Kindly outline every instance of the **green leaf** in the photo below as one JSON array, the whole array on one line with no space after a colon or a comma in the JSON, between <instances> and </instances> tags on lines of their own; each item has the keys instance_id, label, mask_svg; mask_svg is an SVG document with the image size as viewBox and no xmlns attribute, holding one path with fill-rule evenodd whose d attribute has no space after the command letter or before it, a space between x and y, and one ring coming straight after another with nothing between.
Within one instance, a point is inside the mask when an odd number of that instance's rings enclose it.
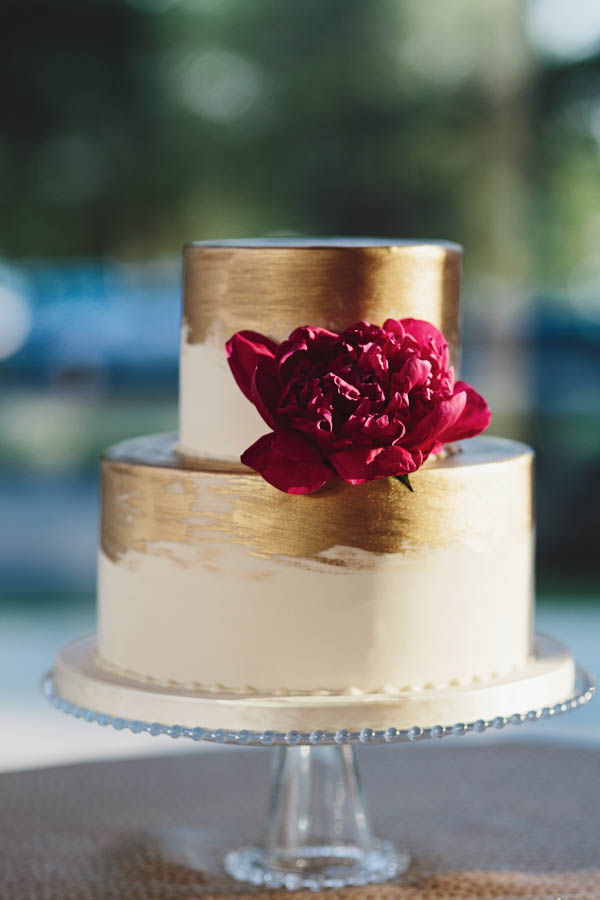
<instances>
[{"instance_id":1,"label":"green leaf","mask_svg":"<svg viewBox=\"0 0 600 900\"><path fill-rule=\"evenodd\" d=\"M400 482L407 487L410 492L415 492L410 482L408 474L401 474L403 475L392 476Z\"/></svg>"}]
</instances>

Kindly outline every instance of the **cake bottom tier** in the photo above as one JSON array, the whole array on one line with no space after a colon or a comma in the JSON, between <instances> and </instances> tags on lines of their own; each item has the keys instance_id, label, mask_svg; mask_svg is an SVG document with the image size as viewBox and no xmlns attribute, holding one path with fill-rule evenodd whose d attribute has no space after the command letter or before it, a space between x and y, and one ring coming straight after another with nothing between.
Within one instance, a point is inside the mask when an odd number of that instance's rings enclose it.
<instances>
[{"instance_id":1,"label":"cake bottom tier","mask_svg":"<svg viewBox=\"0 0 600 900\"><path fill-rule=\"evenodd\" d=\"M412 476L413 494L395 479L385 478L358 487L336 482L306 497L281 493L246 467L224 468L212 460L187 469L173 450L174 438L157 436L126 442L108 451L102 466L102 527L98 587L98 663L120 676L147 680L149 684L204 691L283 694L388 694L474 685L520 672L532 654L533 573L532 452L521 443L483 436L466 442L445 458L432 461Z\"/></svg>"},{"instance_id":2,"label":"cake bottom tier","mask_svg":"<svg viewBox=\"0 0 600 900\"><path fill-rule=\"evenodd\" d=\"M567 648L552 638L536 635L533 657L518 673L477 685L406 693L399 696L376 695L278 696L254 693L249 695L194 691L153 685L108 671L96 663L96 638L83 638L64 647L57 656L54 673L54 687L62 698L77 706L113 717L185 728L288 732L294 730L301 732L397 728L402 729L473 722L527 713L564 702L572 697L575 684L575 665Z\"/></svg>"}]
</instances>

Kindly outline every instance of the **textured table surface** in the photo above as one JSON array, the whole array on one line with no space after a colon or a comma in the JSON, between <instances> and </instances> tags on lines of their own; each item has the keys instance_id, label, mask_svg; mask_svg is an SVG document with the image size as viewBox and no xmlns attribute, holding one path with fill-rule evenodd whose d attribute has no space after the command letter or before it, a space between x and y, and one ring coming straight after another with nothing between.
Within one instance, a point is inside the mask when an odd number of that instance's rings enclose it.
<instances>
[{"instance_id":1,"label":"textured table surface","mask_svg":"<svg viewBox=\"0 0 600 900\"><path fill-rule=\"evenodd\" d=\"M237 884L224 874L221 864L223 850L255 838L266 811L272 750L225 748L219 751L72 766L0 775L0 900L118 900L257 897L266 892ZM326 892L329 898L445 898L542 898L546 900L600 898L600 749L528 744L473 746L455 743L364 749L359 753L365 793L376 832L408 846L416 860L406 877L383 885ZM316 895L308 892L276 896L306 900Z\"/></svg>"}]
</instances>

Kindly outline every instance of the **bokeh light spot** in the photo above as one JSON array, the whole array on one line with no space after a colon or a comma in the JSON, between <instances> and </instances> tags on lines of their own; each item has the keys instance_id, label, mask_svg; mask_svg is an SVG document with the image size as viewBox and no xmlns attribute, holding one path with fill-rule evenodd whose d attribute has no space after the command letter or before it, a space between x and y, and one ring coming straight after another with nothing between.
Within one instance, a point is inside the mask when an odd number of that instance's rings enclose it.
<instances>
[{"instance_id":1,"label":"bokeh light spot","mask_svg":"<svg viewBox=\"0 0 600 900\"><path fill-rule=\"evenodd\" d=\"M239 118L253 106L263 92L263 79L257 65L233 52L220 49L210 49L186 61L176 71L178 93L183 103L192 111L209 120L217 122L227 122Z\"/></svg>"},{"instance_id":2,"label":"bokeh light spot","mask_svg":"<svg viewBox=\"0 0 600 900\"><path fill-rule=\"evenodd\" d=\"M25 297L13 289L0 284L0 360L5 359L13 355L23 347L31 330L32 320L30 307Z\"/></svg>"},{"instance_id":3,"label":"bokeh light spot","mask_svg":"<svg viewBox=\"0 0 600 900\"><path fill-rule=\"evenodd\" d=\"M600 45L600 1L592 0L534 0L528 6L526 20L527 30L532 42L548 55L566 59L583 59L593 54Z\"/></svg>"}]
</instances>

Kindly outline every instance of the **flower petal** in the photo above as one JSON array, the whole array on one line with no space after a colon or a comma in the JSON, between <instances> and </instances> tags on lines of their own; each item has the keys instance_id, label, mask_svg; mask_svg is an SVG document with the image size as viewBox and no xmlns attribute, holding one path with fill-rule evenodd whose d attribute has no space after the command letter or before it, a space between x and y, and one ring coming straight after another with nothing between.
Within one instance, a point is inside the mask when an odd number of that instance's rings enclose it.
<instances>
[{"instance_id":1,"label":"flower petal","mask_svg":"<svg viewBox=\"0 0 600 900\"><path fill-rule=\"evenodd\" d=\"M423 459L423 455L420 450L415 450L409 451L402 447L395 445L384 449L382 453L378 455L374 461L373 466L374 478L402 475L411 473L417 470L422 465Z\"/></svg>"},{"instance_id":2,"label":"flower petal","mask_svg":"<svg viewBox=\"0 0 600 900\"><path fill-rule=\"evenodd\" d=\"M386 332L391 334L400 341L405 337L405 331L402 322L403 320L390 319L385 320L383 326L383 330Z\"/></svg>"},{"instance_id":3,"label":"flower petal","mask_svg":"<svg viewBox=\"0 0 600 900\"><path fill-rule=\"evenodd\" d=\"M357 485L373 479L372 463L384 449L383 447L361 447L338 451L329 454L328 458L339 475L349 484Z\"/></svg>"},{"instance_id":4,"label":"flower petal","mask_svg":"<svg viewBox=\"0 0 600 900\"><path fill-rule=\"evenodd\" d=\"M262 436L242 454L241 461L256 471L267 481L279 490L293 494L304 494L313 492L324 485L333 476L333 471L310 442L294 431L284 430Z\"/></svg>"},{"instance_id":5,"label":"flower petal","mask_svg":"<svg viewBox=\"0 0 600 900\"><path fill-rule=\"evenodd\" d=\"M464 382L457 382L454 389L458 392L464 392L466 396L466 402L463 410L459 418L449 425L439 435L439 440L443 443L460 440L478 435L487 428L491 420L491 414L485 399L475 391L473 387Z\"/></svg>"},{"instance_id":6,"label":"flower petal","mask_svg":"<svg viewBox=\"0 0 600 900\"><path fill-rule=\"evenodd\" d=\"M466 392L462 389L449 399L439 401L435 406L420 419L413 422L407 423L407 433L402 442L405 447L409 449L420 448L426 455L430 452L433 445L440 440L440 436L450 429L463 413L467 398Z\"/></svg>"},{"instance_id":7,"label":"flower petal","mask_svg":"<svg viewBox=\"0 0 600 900\"><path fill-rule=\"evenodd\" d=\"M279 405L281 394L281 388L278 377L276 361L271 357L263 357L256 367L251 380L250 393L249 399L253 402L262 417L269 427L276 429L276 415Z\"/></svg>"},{"instance_id":8,"label":"flower petal","mask_svg":"<svg viewBox=\"0 0 600 900\"><path fill-rule=\"evenodd\" d=\"M291 378L296 370L308 358L326 358L329 352L329 348L338 340L338 335L323 328L304 326L294 330L286 341L282 342L277 349L277 360L281 373L285 372L286 378Z\"/></svg>"},{"instance_id":9,"label":"flower petal","mask_svg":"<svg viewBox=\"0 0 600 900\"><path fill-rule=\"evenodd\" d=\"M324 389L327 389L345 399L352 401L357 401L361 399L360 390L355 386L350 384L337 374L328 373L321 379Z\"/></svg>"},{"instance_id":10,"label":"flower petal","mask_svg":"<svg viewBox=\"0 0 600 900\"><path fill-rule=\"evenodd\" d=\"M426 385L430 377L432 367L430 362L414 357L410 357L405 363L400 371L392 375L391 382L392 389L401 393L408 393L415 385Z\"/></svg>"},{"instance_id":11,"label":"flower petal","mask_svg":"<svg viewBox=\"0 0 600 900\"><path fill-rule=\"evenodd\" d=\"M429 347L435 348L435 354L439 358L443 368L447 368L449 360L449 353L447 341L442 333L431 323L424 320L406 318L401 320L403 326L406 333L414 338L422 349Z\"/></svg>"},{"instance_id":12,"label":"flower petal","mask_svg":"<svg viewBox=\"0 0 600 900\"><path fill-rule=\"evenodd\" d=\"M253 375L260 360L273 359L277 350L278 344L269 338L255 332L246 330L238 332L229 339L225 346L229 365L236 382L246 397L251 400L251 387Z\"/></svg>"}]
</instances>

